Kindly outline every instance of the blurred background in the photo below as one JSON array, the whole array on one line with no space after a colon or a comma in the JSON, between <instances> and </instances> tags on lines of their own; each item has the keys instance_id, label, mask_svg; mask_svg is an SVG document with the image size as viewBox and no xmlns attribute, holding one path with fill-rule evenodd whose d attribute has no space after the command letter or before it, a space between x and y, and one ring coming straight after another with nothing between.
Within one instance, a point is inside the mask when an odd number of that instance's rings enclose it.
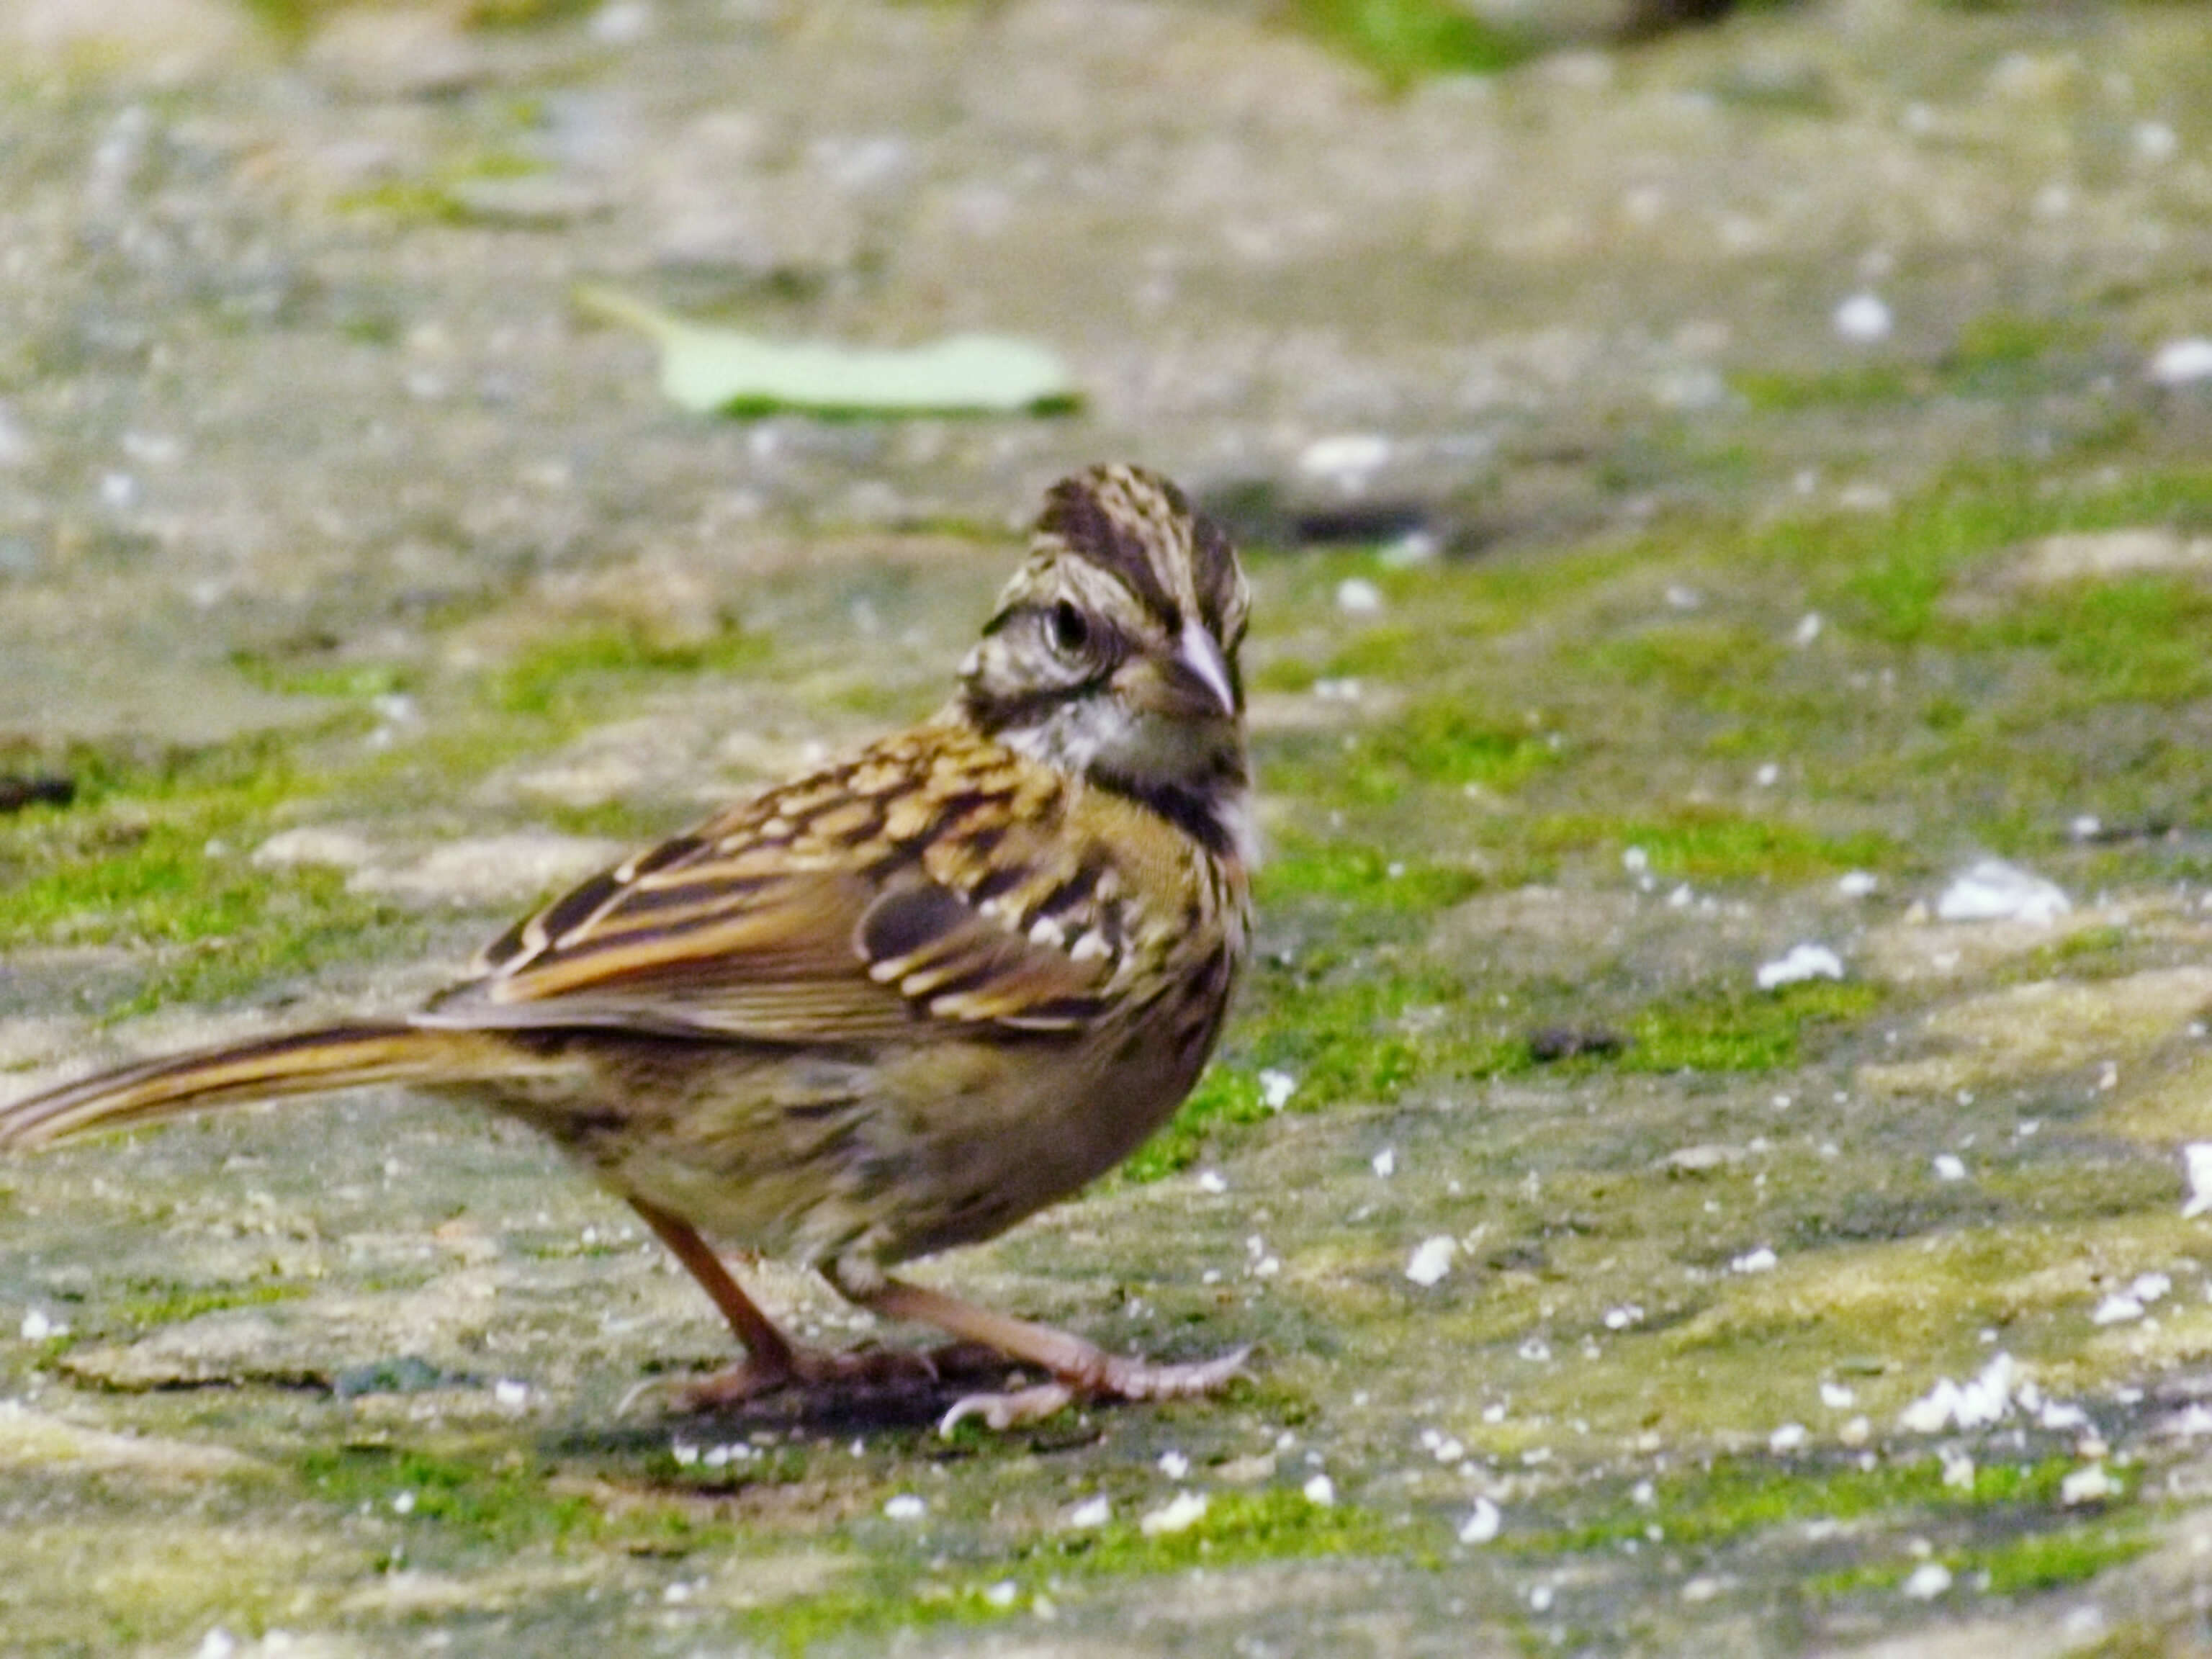
<instances>
[{"instance_id":1,"label":"blurred background","mask_svg":"<svg viewBox=\"0 0 2212 1659\"><path fill-rule=\"evenodd\" d=\"M1421 538L1456 556L1544 544L1690 506L1894 495L1964 459L2061 456L2100 442L2203 443L2202 407L2175 410L2150 368L2162 345L2203 331L2208 94L2200 7L1851 0L1808 5L1333 0L1069 4L469 0L426 7L301 0L11 0L0 10L7 269L0 403L0 577L19 593L77 588L65 617L8 605L0 720L68 731L58 705L134 694L94 684L70 638L130 641L166 672L264 633L358 635L410 603L457 603L653 554L742 563L796 525L850 532L1011 521L1067 465L1108 453L1160 464L1267 542ZM1032 340L1062 357L1082 406L1060 421L715 424L682 417L654 394L648 346L576 307L586 283L774 338L905 346L978 329ZM205 733L224 718L203 698L143 695L132 720Z\"/></svg>"}]
</instances>

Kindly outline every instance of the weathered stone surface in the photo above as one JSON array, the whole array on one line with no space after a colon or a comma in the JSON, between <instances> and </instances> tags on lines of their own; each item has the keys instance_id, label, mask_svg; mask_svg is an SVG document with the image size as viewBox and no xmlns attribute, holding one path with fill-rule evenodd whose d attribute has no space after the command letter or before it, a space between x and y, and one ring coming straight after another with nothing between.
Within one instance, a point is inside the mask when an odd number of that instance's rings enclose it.
<instances>
[{"instance_id":1,"label":"weathered stone surface","mask_svg":"<svg viewBox=\"0 0 2212 1659\"><path fill-rule=\"evenodd\" d=\"M1107 1655L2192 1651L2203 1647L2212 1239L2180 1148L2212 1140L2203 1039L2212 685L2203 668L2206 401L2160 363L2202 331L2212 40L2201 8L1969 9L1902 0L1771 8L1621 51L1608 0L1537 20L1575 44L1504 75L1378 76L1258 1L1026 0L1004 5L218 6L198 0L31 1L0 21L0 777L70 777L76 799L0 817L0 1096L116 1060L419 1002L538 894L754 785L939 706L1042 484L1072 465L1128 454L1176 473L1255 542L1251 706L1270 862L1247 994L1194 1114L1098 1190L916 1276L1121 1347L1187 1358L1250 1343L1254 1380L1218 1401L1073 1413L1025 1436L936 1435L952 1390L679 1418L665 1385L730 1359L727 1333L628 1213L519 1127L391 1092L228 1113L0 1167L0 1647L12 1652ZM573 304L588 281L773 335L902 344L969 327L1036 337L1075 364L1086 405L1060 421L691 421L661 402L647 348ZM1929 920L1952 874L1996 852L2060 884L2073 906L2045 925ZM899 1341L794 1268L746 1268L772 1313L811 1342ZM1758 969L1810 944L1844 977L1761 990ZM1538 1058L1547 1029L1627 1039Z\"/></svg>"}]
</instances>

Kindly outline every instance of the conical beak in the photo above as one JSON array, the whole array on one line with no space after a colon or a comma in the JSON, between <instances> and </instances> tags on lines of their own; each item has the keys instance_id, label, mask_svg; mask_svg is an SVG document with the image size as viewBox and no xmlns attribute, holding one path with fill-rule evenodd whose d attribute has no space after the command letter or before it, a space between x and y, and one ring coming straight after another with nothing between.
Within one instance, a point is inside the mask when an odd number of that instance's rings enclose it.
<instances>
[{"instance_id":1,"label":"conical beak","mask_svg":"<svg viewBox=\"0 0 2212 1659\"><path fill-rule=\"evenodd\" d=\"M1233 718L1237 711L1237 698L1228 666L1220 650L1210 634L1195 620L1187 622L1178 644L1177 660L1180 666L1210 694L1222 716Z\"/></svg>"}]
</instances>

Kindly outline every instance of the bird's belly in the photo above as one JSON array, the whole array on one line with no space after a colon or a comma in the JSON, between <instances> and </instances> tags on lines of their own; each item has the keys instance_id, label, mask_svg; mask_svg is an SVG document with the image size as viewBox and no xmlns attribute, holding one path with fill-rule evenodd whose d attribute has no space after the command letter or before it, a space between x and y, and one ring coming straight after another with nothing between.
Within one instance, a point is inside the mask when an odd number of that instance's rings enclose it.
<instances>
[{"instance_id":1,"label":"bird's belly","mask_svg":"<svg viewBox=\"0 0 2212 1659\"><path fill-rule=\"evenodd\" d=\"M993 1237L1036 1211L1073 1194L1123 1160L1171 1115L1190 1089L1204 1056L1177 1056L1170 1044L1152 1044L1133 1054L1103 1053L1095 1042L1069 1051L1060 1064L990 1068L975 1088L933 1093L920 1102L907 1158L910 1168L926 1171L928 1201L903 1206L873 1248L878 1261L890 1262Z\"/></svg>"},{"instance_id":2,"label":"bird's belly","mask_svg":"<svg viewBox=\"0 0 2212 1659\"><path fill-rule=\"evenodd\" d=\"M1193 1084L1205 1052L1186 1044L1095 1031L1072 1043L1036 1037L1033 1052L1010 1053L1005 1038L935 1042L889 1054L784 1054L732 1045L621 1042L601 1049L588 1090L471 1094L545 1131L611 1188L680 1216L721 1243L790 1261L817 1264L856 1252L884 1264L990 1237L1116 1165L1170 1115Z\"/></svg>"}]
</instances>

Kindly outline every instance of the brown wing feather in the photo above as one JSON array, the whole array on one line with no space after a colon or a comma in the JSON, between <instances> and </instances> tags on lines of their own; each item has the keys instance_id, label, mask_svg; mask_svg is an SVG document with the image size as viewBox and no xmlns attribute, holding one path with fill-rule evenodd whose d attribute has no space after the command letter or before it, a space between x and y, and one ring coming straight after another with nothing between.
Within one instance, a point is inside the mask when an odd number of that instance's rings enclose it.
<instances>
[{"instance_id":1,"label":"brown wing feather","mask_svg":"<svg viewBox=\"0 0 2212 1659\"><path fill-rule=\"evenodd\" d=\"M845 766L785 786L581 884L498 940L480 959L477 976L434 1001L421 1022L450 1027L600 1026L794 1043L868 1040L937 1021L949 1030L983 1024L1041 1032L1073 1029L1094 1012L1116 956L1097 939L1079 956L1069 949L1076 909L1100 902L1097 867L1070 863L1064 837L1054 835L1064 785L990 741L939 727L894 738ZM1057 907L1048 926L1033 933L1042 907Z\"/></svg>"}]
</instances>

